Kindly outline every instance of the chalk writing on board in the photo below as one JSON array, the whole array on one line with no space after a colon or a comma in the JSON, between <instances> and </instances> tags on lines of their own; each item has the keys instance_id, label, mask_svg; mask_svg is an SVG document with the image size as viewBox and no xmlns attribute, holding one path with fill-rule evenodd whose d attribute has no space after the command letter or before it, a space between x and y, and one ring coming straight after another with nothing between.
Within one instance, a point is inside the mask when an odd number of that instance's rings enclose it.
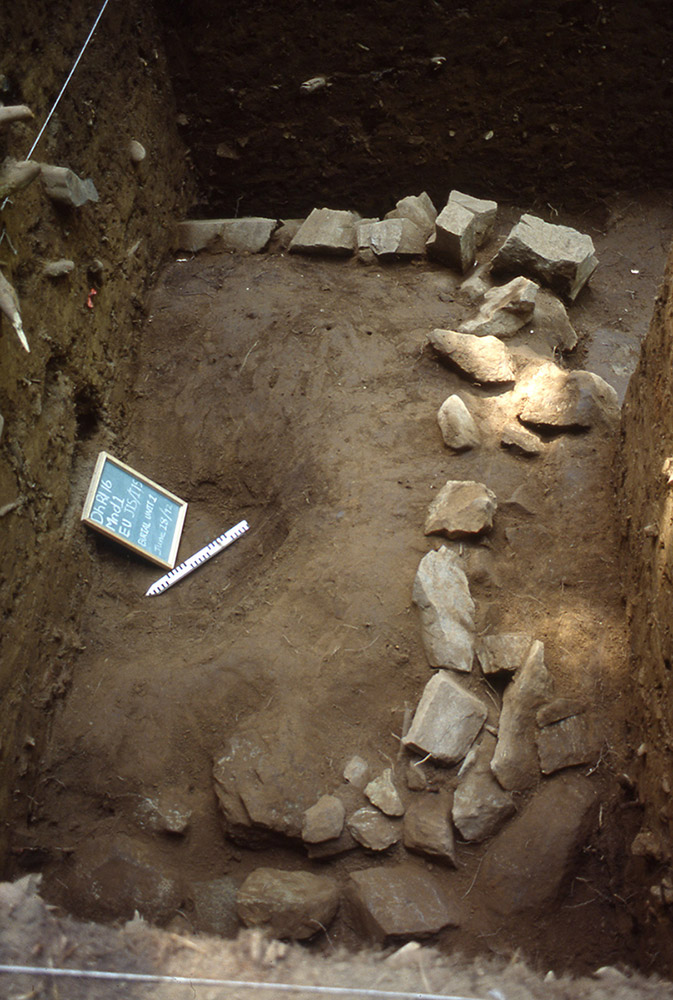
<instances>
[{"instance_id":1,"label":"chalk writing on board","mask_svg":"<svg viewBox=\"0 0 673 1000\"><path fill-rule=\"evenodd\" d=\"M111 537L158 564L171 569L174 565L187 506L185 502L106 452L100 452L81 519L91 527Z\"/></svg>"}]
</instances>

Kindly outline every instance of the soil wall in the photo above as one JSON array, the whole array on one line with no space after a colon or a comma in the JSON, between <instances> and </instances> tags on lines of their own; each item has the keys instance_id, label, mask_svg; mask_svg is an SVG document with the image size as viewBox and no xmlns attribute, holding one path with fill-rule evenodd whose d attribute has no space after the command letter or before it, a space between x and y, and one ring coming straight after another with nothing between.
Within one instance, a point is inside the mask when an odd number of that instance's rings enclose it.
<instances>
[{"instance_id":1,"label":"soil wall","mask_svg":"<svg viewBox=\"0 0 673 1000\"><path fill-rule=\"evenodd\" d=\"M158 268L168 244L167 227L176 214L184 212L185 155L174 129L175 112L153 13L141 0L110 4L32 159L72 168L80 177L93 179L100 200L75 210L53 204L46 196L39 179L13 197L0 214L0 268L17 290L31 353L25 353L4 316L0 323L0 410L5 420L0 446L0 612L2 619L0 658L0 815L7 816L10 797L30 815L37 791L31 785L31 762L39 755L51 705L68 689L77 643L77 622L93 546L78 529L78 512L70 508L72 489L91 466L80 467L92 433L101 431L111 443L124 424L128 383L147 278ZM36 118L0 134L0 157L25 158L87 35L99 6L76 0L60 4L34 0L21 15L12 4L0 8L0 99L6 104L29 104ZM70 274L54 280L43 275L45 262L68 257L76 265ZM138 168L131 161L128 148L132 138L144 144L148 157ZM5 852L7 823L0 825L0 856Z\"/></svg>"}]
</instances>

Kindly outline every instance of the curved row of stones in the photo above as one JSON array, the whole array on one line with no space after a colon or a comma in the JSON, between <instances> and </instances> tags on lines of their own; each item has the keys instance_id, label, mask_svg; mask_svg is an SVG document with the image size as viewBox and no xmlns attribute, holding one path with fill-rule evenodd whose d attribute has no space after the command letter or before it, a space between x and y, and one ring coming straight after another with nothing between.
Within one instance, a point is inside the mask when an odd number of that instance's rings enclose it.
<instances>
[{"instance_id":1,"label":"curved row of stones","mask_svg":"<svg viewBox=\"0 0 673 1000\"><path fill-rule=\"evenodd\" d=\"M412 595L420 614L423 643L433 673L404 732L398 761L377 772L358 755L345 762L342 783L326 792L306 751L292 737L238 733L214 768L215 788L227 836L242 846L262 847L281 840L302 847L310 859L330 859L357 848L382 858L396 845L449 867L458 865L454 829L465 842L480 843L494 837L477 872L495 908L506 914L545 903L555 895L596 803L590 781L575 772L550 778L561 770L595 762L598 751L590 716L577 701L555 696L541 641L526 633L475 636L475 607L460 551L448 544L428 552L419 563ZM469 384L499 388L511 397L512 421L502 431L501 445L530 460L545 451L545 432L563 433L618 419L617 395L602 379L588 372L568 372L533 352L518 352L502 342L532 324L546 333L549 351L572 349L578 340L556 291L571 303L597 265L590 237L524 214L490 264L463 282L464 295L479 309L457 330L432 330L430 348ZM294 253L357 254L363 262L428 253L465 274L494 225L497 206L454 191L439 214L426 194L403 199L384 220L360 220L352 213L316 208L306 220L278 224L277 220L194 220L179 224L179 246L195 252L203 248L260 252L273 236ZM350 872L344 888L334 878L305 871L256 868L236 891L236 915L248 926L262 926L278 937L303 939L327 928L343 900L361 931L375 941L424 936L461 923L460 903L432 873L406 860ZM471 481L448 481L428 510L424 533L454 540L477 539L492 528L499 501L486 485ZM481 432L464 394L448 396L436 416L446 445L456 453L480 446ZM509 677L500 707L489 681ZM491 275L515 273L507 285L491 287ZM521 795L535 788L536 793L516 816Z\"/></svg>"}]
</instances>

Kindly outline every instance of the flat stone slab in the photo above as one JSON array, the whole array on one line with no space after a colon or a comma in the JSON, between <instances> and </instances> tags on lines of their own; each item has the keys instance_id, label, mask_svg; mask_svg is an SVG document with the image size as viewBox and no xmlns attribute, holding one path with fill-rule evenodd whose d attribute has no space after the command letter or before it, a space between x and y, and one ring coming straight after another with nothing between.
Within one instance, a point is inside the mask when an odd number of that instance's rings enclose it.
<instances>
[{"instance_id":1,"label":"flat stone slab","mask_svg":"<svg viewBox=\"0 0 673 1000\"><path fill-rule=\"evenodd\" d=\"M487 675L494 674L501 672L514 673L523 663L533 641L533 637L525 633L501 633L484 636L479 643L477 650L478 659L483 672Z\"/></svg>"},{"instance_id":2,"label":"flat stone slab","mask_svg":"<svg viewBox=\"0 0 673 1000\"><path fill-rule=\"evenodd\" d=\"M551 679L544 663L544 644L535 639L531 645L525 661L504 693L497 744L491 763L491 769L497 780L504 789L522 791L531 787L539 780L540 772L535 741L536 733L536 711L548 700L551 689Z\"/></svg>"},{"instance_id":3,"label":"flat stone slab","mask_svg":"<svg viewBox=\"0 0 673 1000\"><path fill-rule=\"evenodd\" d=\"M497 740L490 733L484 733L478 743L472 749L464 761L459 773L459 783L454 794L452 810L453 822L463 838L471 842L481 842L496 833L515 812L516 808L511 794L503 790L493 776L490 767Z\"/></svg>"},{"instance_id":4,"label":"flat stone slab","mask_svg":"<svg viewBox=\"0 0 673 1000\"><path fill-rule=\"evenodd\" d=\"M456 862L454 836L450 818L451 806L450 799L445 791L437 794L427 793L415 795L405 814L403 832L403 844L409 850L443 860L455 866Z\"/></svg>"},{"instance_id":5,"label":"flat stone slab","mask_svg":"<svg viewBox=\"0 0 673 1000\"><path fill-rule=\"evenodd\" d=\"M488 713L484 703L460 685L446 671L439 671L430 680L424 690L409 730L402 740L403 745L424 755L428 755L445 764L453 764L463 759L481 730Z\"/></svg>"},{"instance_id":6,"label":"flat stone slab","mask_svg":"<svg viewBox=\"0 0 673 1000\"><path fill-rule=\"evenodd\" d=\"M538 284L520 275L503 286L497 286L485 292L483 303L475 317L461 324L460 331L480 336L490 335L505 339L511 337L526 325L530 325L533 317L538 289Z\"/></svg>"},{"instance_id":7,"label":"flat stone slab","mask_svg":"<svg viewBox=\"0 0 673 1000\"><path fill-rule=\"evenodd\" d=\"M480 442L480 436L478 428L467 406L460 396L455 394L450 396L444 401L437 414L437 419L445 445L458 452L467 450L476 447Z\"/></svg>"},{"instance_id":8,"label":"flat stone slab","mask_svg":"<svg viewBox=\"0 0 673 1000\"><path fill-rule=\"evenodd\" d=\"M472 481L448 481L438 494L434 502L430 505L424 528L424 534L441 534L451 539L478 535L492 528L494 515L497 508L497 500L495 494L483 484Z\"/></svg>"},{"instance_id":9,"label":"flat stone slab","mask_svg":"<svg viewBox=\"0 0 673 1000\"><path fill-rule=\"evenodd\" d=\"M347 893L358 929L367 937L376 942L383 943L386 939L399 937L420 938L435 934L447 927L459 926L459 913L457 905L447 897L431 874L409 864L372 868L350 873Z\"/></svg>"},{"instance_id":10,"label":"flat stone slab","mask_svg":"<svg viewBox=\"0 0 673 1000\"><path fill-rule=\"evenodd\" d=\"M454 331L434 329L429 336L429 343L439 355L462 374L479 383L488 384L498 384L513 383L517 377L509 350L498 338L488 336L480 337Z\"/></svg>"},{"instance_id":11,"label":"flat stone slab","mask_svg":"<svg viewBox=\"0 0 673 1000\"><path fill-rule=\"evenodd\" d=\"M494 259L492 266L492 273L527 274L539 280L572 302L598 265L591 238L569 227L548 223L535 216L524 214L512 230Z\"/></svg>"},{"instance_id":12,"label":"flat stone slab","mask_svg":"<svg viewBox=\"0 0 673 1000\"><path fill-rule=\"evenodd\" d=\"M598 741L589 717L585 715L567 717L544 727L537 736L537 744L541 770L543 774L548 775L568 767L595 763L598 756Z\"/></svg>"},{"instance_id":13,"label":"flat stone slab","mask_svg":"<svg viewBox=\"0 0 673 1000\"><path fill-rule=\"evenodd\" d=\"M393 779L392 769L386 768L382 774L368 783L364 790L364 794L374 806L390 817L399 817L404 814L405 809Z\"/></svg>"},{"instance_id":14,"label":"flat stone slab","mask_svg":"<svg viewBox=\"0 0 673 1000\"><path fill-rule=\"evenodd\" d=\"M548 906L555 902L572 873L573 866L579 851L586 841L594 820L597 796L589 780L578 775L554 777L532 798L521 814L501 832L485 854L477 882L488 905L501 914L507 915Z\"/></svg>"},{"instance_id":15,"label":"flat stone slab","mask_svg":"<svg viewBox=\"0 0 673 1000\"><path fill-rule=\"evenodd\" d=\"M345 817L345 808L343 802L338 797L330 795L324 795L312 806L305 813L301 832L302 840L306 843L319 843L323 841L337 839L341 834L343 829Z\"/></svg>"},{"instance_id":16,"label":"flat stone slab","mask_svg":"<svg viewBox=\"0 0 673 1000\"><path fill-rule=\"evenodd\" d=\"M529 458L535 457L541 454L543 450L543 445L539 438L528 430L518 425L508 425L503 431L501 438L501 446L519 455Z\"/></svg>"},{"instance_id":17,"label":"flat stone slab","mask_svg":"<svg viewBox=\"0 0 673 1000\"><path fill-rule=\"evenodd\" d=\"M470 594L468 580L456 553L443 546L438 550L427 553L420 562L414 583L412 597L421 614L422 636L424 646L430 665L434 667L445 667L467 672L471 671L474 651L474 618L475 606Z\"/></svg>"},{"instance_id":18,"label":"flat stone slab","mask_svg":"<svg viewBox=\"0 0 673 1000\"><path fill-rule=\"evenodd\" d=\"M258 868L247 877L237 892L236 905L239 918L247 927L261 927L270 931L277 939L307 939L328 927L335 915L339 905L340 895L337 885L332 879L302 871L287 871L269 868Z\"/></svg>"},{"instance_id":19,"label":"flat stone slab","mask_svg":"<svg viewBox=\"0 0 673 1000\"><path fill-rule=\"evenodd\" d=\"M259 253L266 249L277 225L277 220L273 219L252 217L236 219L186 220L177 224L176 231L177 248L193 253L207 248L216 251L247 253Z\"/></svg>"},{"instance_id":20,"label":"flat stone slab","mask_svg":"<svg viewBox=\"0 0 673 1000\"><path fill-rule=\"evenodd\" d=\"M379 810L373 807L365 806L355 812L347 821L347 829L357 842L369 850L376 851L386 850L400 840L402 833L401 824L390 819Z\"/></svg>"},{"instance_id":21,"label":"flat stone slab","mask_svg":"<svg viewBox=\"0 0 673 1000\"><path fill-rule=\"evenodd\" d=\"M425 255L425 242L422 231L408 218L394 218L372 223L369 232L369 243L376 256L384 259L405 258ZM358 228L358 239L362 240L362 233Z\"/></svg>"},{"instance_id":22,"label":"flat stone slab","mask_svg":"<svg viewBox=\"0 0 673 1000\"><path fill-rule=\"evenodd\" d=\"M557 432L587 429L597 424L605 424L612 426L619 420L620 408L616 391L598 375L584 371L565 372L552 362L545 362L524 377L517 388L517 409L519 418L523 423Z\"/></svg>"},{"instance_id":23,"label":"flat stone slab","mask_svg":"<svg viewBox=\"0 0 673 1000\"><path fill-rule=\"evenodd\" d=\"M398 201L394 210L386 214L385 219L405 218L411 221L421 232L424 243L432 234L437 216L437 211L432 201L425 191L417 196L408 196Z\"/></svg>"},{"instance_id":24,"label":"flat stone slab","mask_svg":"<svg viewBox=\"0 0 673 1000\"><path fill-rule=\"evenodd\" d=\"M348 256L354 252L356 239L355 227L357 219L354 213L326 208L314 208L290 243L289 252L315 255Z\"/></svg>"}]
</instances>

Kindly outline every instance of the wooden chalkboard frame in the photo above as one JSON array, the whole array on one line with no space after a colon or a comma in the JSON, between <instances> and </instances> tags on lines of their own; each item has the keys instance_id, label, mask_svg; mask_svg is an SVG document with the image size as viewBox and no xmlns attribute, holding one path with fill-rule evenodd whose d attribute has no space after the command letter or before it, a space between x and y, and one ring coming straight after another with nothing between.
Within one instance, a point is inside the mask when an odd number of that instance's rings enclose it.
<instances>
[{"instance_id":1,"label":"wooden chalkboard frame","mask_svg":"<svg viewBox=\"0 0 673 1000\"><path fill-rule=\"evenodd\" d=\"M174 568L187 509L188 503L175 495L106 451L101 451L98 456L81 517L82 521L94 530L116 541L159 566L169 570ZM170 544L168 557L165 559L141 544L126 537L118 530L114 530L114 522L120 518L108 517L108 525L92 517L92 512L101 516L94 506L101 495L106 495L101 483L107 462L128 476L131 481L136 480L139 485L135 487L136 492L143 486L169 501L173 505L178 508L173 526L173 537ZM149 517L153 516L155 504L153 504L152 512Z\"/></svg>"}]
</instances>

